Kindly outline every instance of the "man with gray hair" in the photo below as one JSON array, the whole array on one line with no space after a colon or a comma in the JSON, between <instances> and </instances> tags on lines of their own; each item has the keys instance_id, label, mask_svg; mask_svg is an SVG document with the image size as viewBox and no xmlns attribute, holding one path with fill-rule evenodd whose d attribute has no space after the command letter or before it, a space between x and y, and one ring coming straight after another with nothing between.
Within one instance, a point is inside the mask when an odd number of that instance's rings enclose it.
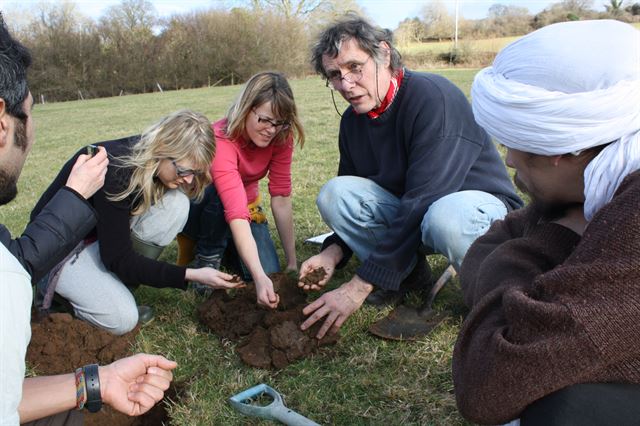
<instances>
[{"instance_id":1,"label":"man with gray hair","mask_svg":"<svg viewBox=\"0 0 640 426\"><path fill-rule=\"evenodd\" d=\"M497 222L470 247L461 269L461 284L465 303L472 309L464 322L453 354L453 376L458 407L463 415L477 424L500 424L520 418L512 423L555 425L638 425L640 414L640 212L640 32L628 24L607 20L560 23L543 28L514 42L499 53L492 66L479 72L472 87L473 111L479 124L508 149L506 163L516 170L516 184L531 195L533 203Z\"/></svg>"},{"instance_id":2,"label":"man with gray hair","mask_svg":"<svg viewBox=\"0 0 640 426\"><path fill-rule=\"evenodd\" d=\"M475 123L467 98L456 86L441 76L410 71L402 66L400 55L392 44L392 32L375 27L357 15L348 14L345 18L323 30L313 50L312 59L316 71L326 79L327 87L338 93L350 104L342 116L339 135L340 158L337 177L325 184L318 197L317 204L323 219L335 233L325 241L321 253L305 261L301 268L302 278L313 269L323 267L328 274L319 286L305 286L312 290L323 286L338 268L344 265L354 252L361 262L354 277L337 289L326 293L306 308L304 313L310 316L301 328L306 329L321 318L327 317L317 336L321 337L329 330L335 332L342 324L365 300L374 305L398 302L408 290L424 289L430 277L423 253L442 253L457 269L471 243L488 229L491 223L521 205L495 147L486 132Z\"/></svg>"}]
</instances>

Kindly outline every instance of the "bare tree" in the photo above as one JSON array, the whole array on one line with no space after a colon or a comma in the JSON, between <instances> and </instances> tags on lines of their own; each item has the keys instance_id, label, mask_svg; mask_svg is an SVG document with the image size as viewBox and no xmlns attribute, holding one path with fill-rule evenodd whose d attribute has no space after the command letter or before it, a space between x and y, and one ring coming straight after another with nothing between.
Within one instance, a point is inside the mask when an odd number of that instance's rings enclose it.
<instances>
[{"instance_id":1,"label":"bare tree","mask_svg":"<svg viewBox=\"0 0 640 426\"><path fill-rule=\"evenodd\" d=\"M156 38L154 34L154 27L158 23L157 16L154 6L148 0L123 0L119 5L111 6L100 20L99 30L103 41L103 50L106 57L105 76L110 82L112 93L116 94L122 91L146 92L155 86L154 67L157 62Z\"/></svg>"},{"instance_id":2,"label":"bare tree","mask_svg":"<svg viewBox=\"0 0 640 426\"><path fill-rule=\"evenodd\" d=\"M605 4L606 11L612 15L617 16L621 15L624 11L622 7L623 3L623 0L610 0L609 5Z\"/></svg>"},{"instance_id":3,"label":"bare tree","mask_svg":"<svg viewBox=\"0 0 640 426\"><path fill-rule=\"evenodd\" d=\"M547 25L559 22L574 20L594 18L597 14L592 9L594 1L592 0L564 0L558 3L555 3L538 14L534 17L533 24L535 28L540 28Z\"/></svg>"},{"instance_id":4,"label":"bare tree","mask_svg":"<svg viewBox=\"0 0 640 426\"><path fill-rule=\"evenodd\" d=\"M565 10L580 14L584 14L592 10L594 2L594 0L563 0L559 3Z\"/></svg>"},{"instance_id":5,"label":"bare tree","mask_svg":"<svg viewBox=\"0 0 640 426\"><path fill-rule=\"evenodd\" d=\"M257 10L261 11L266 10L273 10L287 18L305 18L329 1L325 0L250 0L250 4L253 10Z\"/></svg>"},{"instance_id":6,"label":"bare tree","mask_svg":"<svg viewBox=\"0 0 640 426\"><path fill-rule=\"evenodd\" d=\"M405 46L411 43L416 43L420 42L426 37L424 24L416 17L412 18L407 18L400 23L394 34L397 43L401 46Z\"/></svg>"},{"instance_id":7,"label":"bare tree","mask_svg":"<svg viewBox=\"0 0 640 426\"><path fill-rule=\"evenodd\" d=\"M512 5L494 4L489 9L487 19L487 30L494 36L500 37L505 36L522 35L528 33L531 29L531 21L533 17L529 14L529 10L525 7L521 7Z\"/></svg>"},{"instance_id":8,"label":"bare tree","mask_svg":"<svg viewBox=\"0 0 640 426\"><path fill-rule=\"evenodd\" d=\"M425 33L427 38L440 40L452 38L454 33L454 28L455 24L454 19L449 13L445 4L440 0L432 0L423 7L422 12L423 21L425 26Z\"/></svg>"}]
</instances>

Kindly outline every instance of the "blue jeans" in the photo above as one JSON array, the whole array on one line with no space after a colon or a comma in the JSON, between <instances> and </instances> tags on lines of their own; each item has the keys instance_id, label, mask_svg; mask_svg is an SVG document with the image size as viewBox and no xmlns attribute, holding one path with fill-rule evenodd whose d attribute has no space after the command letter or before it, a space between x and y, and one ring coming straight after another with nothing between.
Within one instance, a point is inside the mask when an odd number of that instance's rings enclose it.
<instances>
[{"instance_id":1,"label":"blue jeans","mask_svg":"<svg viewBox=\"0 0 640 426\"><path fill-rule=\"evenodd\" d=\"M400 204L400 199L371 180L354 176L340 176L331 179L322 187L317 199L317 205L323 219L331 229L339 235L361 261L366 260L379 242L386 238L392 221L396 218ZM485 192L469 190L449 194L434 202L425 213L419 229L423 251L444 254L458 271L468 249L475 239L485 233L493 221L504 218L508 210L503 202L494 196ZM408 275L415 264L415 258L404 275Z\"/></svg>"},{"instance_id":2,"label":"blue jeans","mask_svg":"<svg viewBox=\"0 0 640 426\"><path fill-rule=\"evenodd\" d=\"M230 228L224 217L224 207L214 185L210 185L206 188L204 198L200 203L191 202L188 220L182 232L189 237L196 240L196 256L207 258L216 257L221 260L228 248L233 250L232 266L240 272L245 280L251 280L250 273L236 252ZM270 235L267 222L261 223L250 222L250 226L252 234L257 246L259 258L263 269L267 274L280 271L279 261L275 247Z\"/></svg>"}]
</instances>

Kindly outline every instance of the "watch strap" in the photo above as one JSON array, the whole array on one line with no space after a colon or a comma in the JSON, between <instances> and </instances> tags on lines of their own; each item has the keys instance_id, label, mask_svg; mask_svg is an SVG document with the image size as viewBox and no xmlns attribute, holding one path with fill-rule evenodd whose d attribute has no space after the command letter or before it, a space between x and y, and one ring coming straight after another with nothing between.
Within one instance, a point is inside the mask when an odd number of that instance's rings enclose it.
<instances>
[{"instance_id":1,"label":"watch strap","mask_svg":"<svg viewBox=\"0 0 640 426\"><path fill-rule=\"evenodd\" d=\"M102 402L100 388L100 383L98 369L98 364L90 364L83 367L85 379L86 392L87 398L84 407L90 412L94 413L99 411L102 406Z\"/></svg>"}]
</instances>

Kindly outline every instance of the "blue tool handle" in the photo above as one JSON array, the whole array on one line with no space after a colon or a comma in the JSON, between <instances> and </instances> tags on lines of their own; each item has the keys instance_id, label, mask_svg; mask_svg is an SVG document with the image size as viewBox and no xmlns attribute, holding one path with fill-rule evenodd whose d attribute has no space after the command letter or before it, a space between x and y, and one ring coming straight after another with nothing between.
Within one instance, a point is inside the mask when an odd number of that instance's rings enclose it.
<instances>
[{"instance_id":1,"label":"blue tool handle","mask_svg":"<svg viewBox=\"0 0 640 426\"><path fill-rule=\"evenodd\" d=\"M283 405L274 406L271 412L273 418L289 426L320 426L319 424L309 419L290 409Z\"/></svg>"},{"instance_id":2,"label":"blue tool handle","mask_svg":"<svg viewBox=\"0 0 640 426\"><path fill-rule=\"evenodd\" d=\"M274 398L274 401L281 401L280 395L274 390L265 384L259 384L237 394L231 397L230 400L237 403L242 403L247 400L254 398L264 393L266 393Z\"/></svg>"},{"instance_id":3,"label":"blue tool handle","mask_svg":"<svg viewBox=\"0 0 640 426\"><path fill-rule=\"evenodd\" d=\"M288 408L284 404L281 395L274 389L265 384L260 384L253 387L231 397L229 401L235 409L244 414L272 420L277 420L289 426L320 426L320 425ZM262 395L260 394L266 394L272 397L273 401L268 406L255 406L244 402Z\"/></svg>"}]
</instances>

